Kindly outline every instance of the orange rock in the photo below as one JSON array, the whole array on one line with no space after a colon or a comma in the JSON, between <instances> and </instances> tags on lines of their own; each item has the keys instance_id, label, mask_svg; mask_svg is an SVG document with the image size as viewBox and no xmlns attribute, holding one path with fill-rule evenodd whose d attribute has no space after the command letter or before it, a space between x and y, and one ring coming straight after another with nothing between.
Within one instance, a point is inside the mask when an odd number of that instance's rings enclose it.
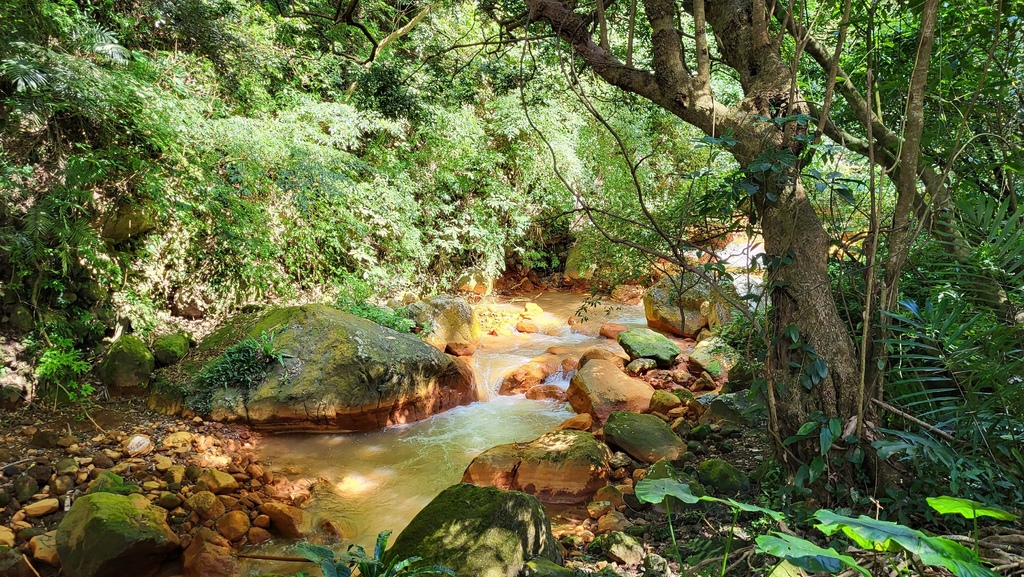
<instances>
[{"instance_id":1,"label":"orange rock","mask_svg":"<svg viewBox=\"0 0 1024 577\"><path fill-rule=\"evenodd\" d=\"M525 394L526 398L532 400L553 400L563 402L565 401L565 395L564 390L557 386L553 385L545 385L541 384L528 389Z\"/></svg>"},{"instance_id":2,"label":"orange rock","mask_svg":"<svg viewBox=\"0 0 1024 577\"><path fill-rule=\"evenodd\" d=\"M579 368L583 368L590 360L605 360L611 362L620 369L624 369L628 362L628 358L622 357L606 349L600 348L593 348L586 351L581 357L579 363Z\"/></svg>"},{"instance_id":3,"label":"orange rock","mask_svg":"<svg viewBox=\"0 0 1024 577\"><path fill-rule=\"evenodd\" d=\"M532 334L539 332L539 328L537 324L533 321L528 319L524 319L519 321L516 325L516 330L521 333Z\"/></svg>"},{"instance_id":4,"label":"orange rock","mask_svg":"<svg viewBox=\"0 0 1024 577\"><path fill-rule=\"evenodd\" d=\"M459 357L466 356L472 356L475 352L478 344L466 342L451 342L446 344L445 352L451 355Z\"/></svg>"},{"instance_id":5,"label":"orange rock","mask_svg":"<svg viewBox=\"0 0 1024 577\"><path fill-rule=\"evenodd\" d=\"M593 425L593 420L592 415L585 413L569 418L556 427L557 430L574 430L589 431Z\"/></svg>"},{"instance_id":6,"label":"orange rock","mask_svg":"<svg viewBox=\"0 0 1024 577\"><path fill-rule=\"evenodd\" d=\"M606 323L601 326L599 332L600 336L613 340L616 340L619 334L627 329L629 327L615 323Z\"/></svg>"},{"instance_id":7,"label":"orange rock","mask_svg":"<svg viewBox=\"0 0 1024 577\"><path fill-rule=\"evenodd\" d=\"M562 374L567 374L572 372L578 369L579 364L580 360L578 357L568 356L561 360L560 366Z\"/></svg>"},{"instance_id":8,"label":"orange rock","mask_svg":"<svg viewBox=\"0 0 1024 577\"><path fill-rule=\"evenodd\" d=\"M510 395L521 394L540 384L558 369L558 358L553 355L542 355L533 359L528 363L514 370L504 378L499 388L499 395Z\"/></svg>"},{"instance_id":9,"label":"orange rock","mask_svg":"<svg viewBox=\"0 0 1024 577\"><path fill-rule=\"evenodd\" d=\"M624 531L634 525L619 511L612 511L602 516L598 521L598 533L601 534L616 531Z\"/></svg>"},{"instance_id":10,"label":"orange rock","mask_svg":"<svg viewBox=\"0 0 1024 577\"><path fill-rule=\"evenodd\" d=\"M304 537L308 531L308 524L305 512L300 509L281 503L272 502L263 504L259 509L260 513L264 514L270 517L271 521L271 526L280 534L287 537L298 538Z\"/></svg>"},{"instance_id":11,"label":"orange rock","mask_svg":"<svg viewBox=\"0 0 1024 577\"><path fill-rule=\"evenodd\" d=\"M250 527L250 521L248 517L244 512L235 510L228 512L216 521L216 527L219 533L229 540L234 541L238 540L247 534Z\"/></svg>"},{"instance_id":12,"label":"orange rock","mask_svg":"<svg viewBox=\"0 0 1024 577\"><path fill-rule=\"evenodd\" d=\"M228 541L210 529L200 528L184 553L183 557L184 565L183 577L232 577L238 574L239 569L234 560L233 552Z\"/></svg>"},{"instance_id":13,"label":"orange rock","mask_svg":"<svg viewBox=\"0 0 1024 577\"><path fill-rule=\"evenodd\" d=\"M650 385L641 380L630 377L609 361L601 359L594 359L586 363L573 377L567 390L566 395L572 407L578 414L589 413L597 423L602 425L612 411L644 412L649 409L654 390Z\"/></svg>"},{"instance_id":14,"label":"orange rock","mask_svg":"<svg viewBox=\"0 0 1024 577\"><path fill-rule=\"evenodd\" d=\"M247 539L250 544L260 544L270 540L271 538L271 534L263 528L257 527L251 527L247 533Z\"/></svg>"}]
</instances>

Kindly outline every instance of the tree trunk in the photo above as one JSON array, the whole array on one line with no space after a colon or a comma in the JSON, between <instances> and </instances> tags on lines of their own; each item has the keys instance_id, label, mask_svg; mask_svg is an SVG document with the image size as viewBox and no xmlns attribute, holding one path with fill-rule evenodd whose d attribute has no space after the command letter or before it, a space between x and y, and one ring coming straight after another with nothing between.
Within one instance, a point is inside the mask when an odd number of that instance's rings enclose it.
<instances>
[{"instance_id":1,"label":"tree trunk","mask_svg":"<svg viewBox=\"0 0 1024 577\"><path fill-rule=\"evenodd\" d=\"M818 410L826 418L837 417L844 421L857 414L859 381L858 362L854 345L839 314L831 289L827 268L829 238L806 194L798 179L795 184L768 191L779 198L774 203L763 199L761 221L766 253L770 259L768 277L772 307L769 325L773 340L766 375L774 385L780 440L794 435L802 424L811 420L811 414ZM812 370L812 356L804 348L792 348L793 343L811 346L814 355L825 363L828 373L821 381L809 388L805 387L801 377L805 370ZM785 452L776 448L785 461L794 455L798 462L787 463L794 468L818 456L817 442L793 445ZM787 329L791 324L800 332L797 343L792 342Z\"/></svg>"}]
</instances>

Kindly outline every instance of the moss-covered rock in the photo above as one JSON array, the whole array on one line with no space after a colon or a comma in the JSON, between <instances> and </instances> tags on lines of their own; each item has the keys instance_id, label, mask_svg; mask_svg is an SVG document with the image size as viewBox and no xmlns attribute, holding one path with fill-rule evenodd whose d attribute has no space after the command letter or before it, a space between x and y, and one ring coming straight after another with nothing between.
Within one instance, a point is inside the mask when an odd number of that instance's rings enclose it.
<instances>
[{"instance_id":1,"label":"moss-covered rock","mask_svg":"<svg viewBox=\"0 0 1024 577\"><path fill-rule=\"evenodd\" d=\"M643 358L653 359L661 368L669 367L680 353L680 349L663 335L647 328L639 328L622 331L616 339L632 360Z\"/></svg>"},{"instance_id":2,"label":"moss-covered rock","mask_svg":"<svg viewBox=\"0 0 1024 577\"><path fill-rule=\"evenodd\" d=\"M96 369L96 373L101 383L113 392L130 394L140 392L149 381L155 366L155 359L143 341L134 335L125 334L112 343L105 356Z\"/></svg>"},{"instance_id":3,"label":"moss-covered rock","mask_svg":"<svg viewBox=\"0 0 1024 577\"><path fill-rule=\"evenodd\" d=\"M473 307L463 298L445 295L440 295L408 305L409 310L418 324L428 328L428 336L438 341L443 341L447 352L459 356L473 355L482 335L482 330Z\"/></svg>"},{"instance_id":4,"label":"moss-covered rock","mask_svg":"<svg viewBox=\"0 0 1024 577\"><path fill-rule=\"evenodd\" d=\"M428 562L448 567L461 577L517 577L528 560L539 557L557 563L562 563L561 549L551 534L549 519L541 503L534 497L524 493L462 483L447 488L419 512L395 541L388 554L400 559L418 555Z\"/></svg>"},{"instance_id":5,"label":"moss-covered rock","mask_svg":"<svg viewBox=\"0 0 1024 577\"><path fill-rule=\"evenodd\" d=\"M120 577L126 573L146 577L157 573L164 556L178 546L178 538L166 523L166 510L151 504L142 495L124 496L107 493L94 493L77 499L59 525L56 533L57 547L64 573L76 577Z\"/></svg>"},{"instance_id":6,"label":"moss-covered rock","mask_svg":"<svg viewBox=\"0 0 1024 577\"><path fill-rule=\"evenodd\" d=\"M178 365L181 378L188 379L203 367L197 361L210 362L229 347L249 336L259 341L266 334L275 334L274 346L287 355L282 363L270 362L266 378L245 395L215 397L208 416L230 420L245 420L257 427L270 430L324 430L365 431L415 421L478 399L479 394L472 372L464 362L444 354L413 335L397 332L370 321L324 305L307 305L296 307L278 308L234 319L204 339L186 361Z\"/></svg>"},{"instance_id":7,"label":"moss-covered rock","mask_svg":"<svg viewBox=\"0 0 1024 577\"><path fill-rule=\"evenodd\" d=\"M10 325L17 335L29 332L33 329L34 323L32 312L30 308L23 304L17 304L11 310L8 316Z\"/></svg>"},{"instance_id":8,"label":"moss-covered rock","mask_svg":"<svg viewBox=\"0 0 1024 577\"><path fill-rule=\"evenodd\" d=\"M690 488L691 493L697 497L707 495L707 490L699 481L692 476L688 474L682 469L675 467L667 460L660 460L648 468L645 478L652 479L671 479L677 482L687 484ZM674 512L695 507L695 505L687 504L674 497L668 496L669 504Z\"/></svg>"},{"instance_id":9,"label":"moss-covered rock","mask_svg":"<svg viewBox=\"0 0 1024 577\"><path fill-rule=\"evenodd\" d=\"M638 461L652 463L662 459L675 460L686 452L686 446L664 421L654 415L623 412L612 412L604 426L605 439L608 443L621 449Z\"/></svg>"},{"instance_id":10,"label":"moss-covered rock","mask_svg":"<svg viewBox=\"0 0 1024 577\"><path fill-rule=\"evenodd\" d=\"M614 531L598 536L588 547L588 551L602 554L610 560L626 565L635 567L641 563L644 557L645 551L642 544L636 538L619 531Z\"/></svg>"},{"instance_id":11,"label":"moss-covered rock","mask_svg":"<svg viewBox=\"0 0 1024 577\"><path fill-rule=\"evenodd\" d=\"M733 496L750 490L751 486L747 475L731 464L721 459L709 459L702 462L698 468L698 476L701 482L715 492L724 495Z\"/></svg>"},{"instance_id":12,"label":"moss-covered rock","mask_svg":"<svg viewBox=\"0 0 1024 577\"><path fill-rule=\"evenodd\" d=\"M501 445L487 450L475 458L466 469L462 481L480 486L494 486L502 489L523 491L537 497L542 502L556 504L586 503L601 487L607 485L611 470L609 463L611 453L606 445L587 432L576 430L560 430L548 433L533 441Z\"/></svg>"},{"instance_id":13,"label":"moss-covered rock","mask_svg":"<svg viewBox=\"0 0 1024 577\"><path fill-rule=\"evenodd\" d=\"M126 484L122 477L109 471L103 471L96 476L88 485L87 490L87 494L102 493L108 493L122 495L127 495L135 493L141 493L142 489L138 486L133 484Z\"/></svg>"},{"instance_id":14,"label":"moss-covered rock","mask_svg":"<svg viewBox=\"0 0 1024 577\"><path fill-rule=\"evenodd\" d=\"M100 235L102 238L118 242L143 234L155 228L157 223L157 212L154 207L134 204L124 204L105 214L102 222Z\"/></svg>"},{"instance_id":15,"label":"moss-covered rock","mask_svg":"<svg viewBox=\"0 0 1024 577\"><path fill-rule=\"evenodd\" d=\"M653 328L692 338L708 325L708 317L701 312L701 306L708 301L711 291L710 286L705 282L692 275L676 276L666 277L651 287L643 300L648 325Z\"/></svg>"},{"instance_id":16,"label":"moss-covered rock","mask_svg":"<svg viewBox=\"0 0 1024 577\"><path fill-rule=\"evenodd\" d=\"M698 371L705 371L716 377L720 377L726 374L736 363L739 358L739 354L719 337L712 337L698 342L688 356L688 361Z\"/></svg>"},{"instance_id":17,"label":"moss-covered rock","mask_svg":"<svg viewBox=\"0 0 1024 577\"><path fill-rule=\"evenodd\" d=\"M190 346L190 340L187 334L179 332L166 335L156 339L153 343L152 350L154 358L158 366L165 366L173 364L181 360L189 352Z\"/></svg>"}]
</instances>

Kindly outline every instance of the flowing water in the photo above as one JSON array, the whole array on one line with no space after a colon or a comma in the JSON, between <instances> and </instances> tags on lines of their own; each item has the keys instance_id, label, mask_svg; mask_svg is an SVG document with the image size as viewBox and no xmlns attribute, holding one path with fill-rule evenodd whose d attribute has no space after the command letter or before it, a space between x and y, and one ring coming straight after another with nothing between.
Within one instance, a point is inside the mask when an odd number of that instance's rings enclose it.
<instances>
[{"instance_id":1,"label":"flowing water","mask_svg":"<svg viewBox=\"0 0 1024 577\"><path fill-rule=\"evenodd\" d=\"M470 363L488 396L485 400L449 411L419 422L362 434L310 434L269 436L260 443L261 459L275 471L284 471L291 479L306 478L322 483L309 510L317 518L331 520L349 538L369 549L379 531L391 529L396 536L423 507L443 489L460 480L467 464L482 451L500 444L532 440L574 414L565 403L529 400L522 396L499 396L496 392L504 375L554 346L567 347L577 354L597 346L621 352L616 342L597 336L602 323L615 322L629 327L646 326L642 306L611 305L589 309L587 322L570 327L566 321L577 312L583 297L565 293L543 293L531 300L546 311L537 321L542 333L504 337L485 336ZM567 388L570 375L559 375L546 382ZM501 305L521 312L524 301ZM280 550L280 544L270 544L266 551ZM262 563L253 573L271 569Z\"/></svg>"}]
</instances>

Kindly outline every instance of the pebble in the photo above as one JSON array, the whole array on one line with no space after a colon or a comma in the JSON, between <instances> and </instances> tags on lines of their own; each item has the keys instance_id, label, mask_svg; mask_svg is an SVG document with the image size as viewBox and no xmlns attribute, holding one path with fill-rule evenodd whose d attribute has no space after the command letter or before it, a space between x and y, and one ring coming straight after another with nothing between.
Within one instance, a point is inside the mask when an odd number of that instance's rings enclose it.
<instances>
[{"instance_id":1,"label":"pebble","mask_svg":"<svg viewBox=\"0 0 1024 577\"><path fill-rule=\"evenodd\" d=\"M40 517L54 513L60 508L60 502L55 498L48 498L24 506L22 510L30 517Z\"/></svg>"}]
</instances>

